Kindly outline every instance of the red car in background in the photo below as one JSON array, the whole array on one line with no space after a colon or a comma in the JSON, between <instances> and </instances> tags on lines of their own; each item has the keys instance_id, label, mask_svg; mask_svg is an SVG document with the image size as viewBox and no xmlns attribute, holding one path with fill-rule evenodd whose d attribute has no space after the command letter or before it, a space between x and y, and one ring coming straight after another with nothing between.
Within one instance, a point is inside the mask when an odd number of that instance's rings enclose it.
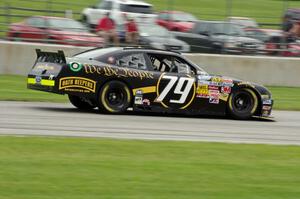
<instances>
[{"instance_id":1,"label":"red car in background","mask_svg":"<svg viewBox=\"0 0 300 199\"><path fill-rule=\"evenodd\" d=\"M8 31L7 36L9 40L25 41L36 42L43 42L61 44L68 45L83 46L104 47L104 39L95 34L89 33L86 27L79 22L75 20L67 18L56 17L42 16L33 16L28 18L27 18L21 22L11 24Z\"/></svg>"},{"instance_id":2,"label":"red car in background","mask_svg":"<svg viewBox=\"0 0 300 199\"><path fill-rule=\"evenodd\" d=\"M158 24L166 28L171 31L187 32L191 29L193 28L194 24L198 19L194 16L191 14L179 11L163 11L158 14L157 23Z\"/></svg>"}]
</instances>

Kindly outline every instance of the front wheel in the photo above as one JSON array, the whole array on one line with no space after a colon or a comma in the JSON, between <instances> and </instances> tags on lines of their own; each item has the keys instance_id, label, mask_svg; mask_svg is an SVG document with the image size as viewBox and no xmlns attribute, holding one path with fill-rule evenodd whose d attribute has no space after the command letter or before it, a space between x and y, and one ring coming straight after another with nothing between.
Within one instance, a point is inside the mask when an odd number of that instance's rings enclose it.
<instances>
[{"instance_id":1,"label":"front wheel","mask_svg":"<svg viewBox=\"0 0 300 199\"><path fill-rule=\"evenodd\" d=\"M99 106L99 110L109 113L121 113L125 112L130 105L132 100L132 96L130 91L128 87L125 83L118 81L110 81L105 84L102 88L99 94L98 100Z\"/></svg>"},{"instance_id":2,"label":"front wheel","mask_svg":"<svg viewBox=\"0 0 300 199\"><path fill-rule=\"evenodd\" d=\"M90 100L77 96L72 95L68 95L70 103L77 108L83 110L91 110L95 108L96 107Z\"/></svg>"},{"instance_id":3,"label":"front wheel","mask_svg":"<svg viewBox=\"0 0 300 199\"><path fill-rule=\"evenodd\" d=\"M250 119L254 114L258 106L258 99L256 94L251 89L247 88L241 88L230 95L228 103L228 111L229 115L236 119L247 120L245 119Z\"/></svg>"}]
</instances>

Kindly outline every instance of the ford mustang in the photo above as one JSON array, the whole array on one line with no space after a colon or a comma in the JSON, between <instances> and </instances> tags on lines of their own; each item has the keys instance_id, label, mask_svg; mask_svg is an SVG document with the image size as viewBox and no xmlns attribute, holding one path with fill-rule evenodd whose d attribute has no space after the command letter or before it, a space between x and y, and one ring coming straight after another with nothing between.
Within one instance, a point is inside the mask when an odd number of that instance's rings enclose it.
<instances>
[{"instance_id":1,"label":"ford mustang","mask_svg":"<svg viewBox=\"0 0 300 199\"><path fill-rule=\"evenodd\" d=\"M119 114L125 112L130 108L135 111L197 115L203 114L208 115L227 115L236 119L248 119L253 116L264 117L270 116L273 103L271 94L265 87L252 83L221 76L208 74L201 68L180 54L175 52L140 48L113 48L92 49L66 58L63 51L53 52L44 52L37 49L37 59L28 76L27 88L61 94L67 94L71 103L79 109L93 109L97 107L100 111L113 114Z\"/></svg>"}]
</instances>

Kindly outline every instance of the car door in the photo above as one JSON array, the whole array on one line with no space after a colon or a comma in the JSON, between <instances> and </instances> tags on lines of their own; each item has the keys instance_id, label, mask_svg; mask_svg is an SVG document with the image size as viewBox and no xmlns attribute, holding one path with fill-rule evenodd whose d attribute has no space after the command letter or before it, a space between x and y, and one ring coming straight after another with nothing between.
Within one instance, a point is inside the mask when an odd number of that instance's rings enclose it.
<instances>
[{"instance_id":1,"label":"car door","mask_svg":"<svg viewBox=\"0 0 300 199\"><path fill-rule=\"evenodd\" d=\"M196 80L195 73L194 69L191 69L190 65L185 62L178 56L172 55L168 55L156 53L149 53L147 54L151 62L154 72L154 76L158 78L155 86L157 92L153 93L152 108L169 112L183 112L187 111L189 106L193 103L195 97L196 91Z\"/></svg>"},{"instance_id":2,"label":"car door","mask_svg":"<svg viewBox=\"0 0 300 199\"><path fill-rule=\"evenodd\" d=\"M195 45L195 47L193 48L198 49L195 51L204 52L211 52L212 46L211 36L212 32L211 33L212 25L211 23L201 23L196 26L195 29L197 35L198 36L194 37L193 42Z\"/></svg>"},{"instance_id":3,"label":"car door","mask_svg":"<svg viewBox=\"0 0 300 199\"><path fill-rule=\"evenodd\" d=\"M169 23L168 19L169 21L168 13L160 13L158 16L157 20L157 24L161 25L162 26L167 28L168 30L169 28Z\"/></svg>"},{"instance_id":4,"label":"car door","mask_svg":"<svg viewBox=\"0 0 300 199\"><path fill-rule=\"evenodd\" d=\"M40 17L31 17L27 19L26 18L25 24L26 24L23 28L21 35L22 38L27 38L31 40L41 40L45 38L46 38L47 31L46 30L46 22L44 18Z\"/></svg>"}]
</instances>

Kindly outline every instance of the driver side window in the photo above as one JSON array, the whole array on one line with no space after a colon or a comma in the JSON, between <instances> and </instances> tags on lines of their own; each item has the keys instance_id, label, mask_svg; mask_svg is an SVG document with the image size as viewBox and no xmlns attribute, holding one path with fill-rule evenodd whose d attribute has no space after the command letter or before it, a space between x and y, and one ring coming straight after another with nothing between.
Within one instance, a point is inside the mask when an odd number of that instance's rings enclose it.
<instances>
[{"instance_id":1,"label":"driver side window","mask_svg":"<svg viewBox=\"0 0 300 199\"><path fill-rule=\"evenodd\" d=\"M152 64L153 68L154 71L167 72L185 74L192 74L194 73L189 64L182 59L178 57L169 55L153 54L149 54L149 57Z\"/></svg>"}]
</instances>

